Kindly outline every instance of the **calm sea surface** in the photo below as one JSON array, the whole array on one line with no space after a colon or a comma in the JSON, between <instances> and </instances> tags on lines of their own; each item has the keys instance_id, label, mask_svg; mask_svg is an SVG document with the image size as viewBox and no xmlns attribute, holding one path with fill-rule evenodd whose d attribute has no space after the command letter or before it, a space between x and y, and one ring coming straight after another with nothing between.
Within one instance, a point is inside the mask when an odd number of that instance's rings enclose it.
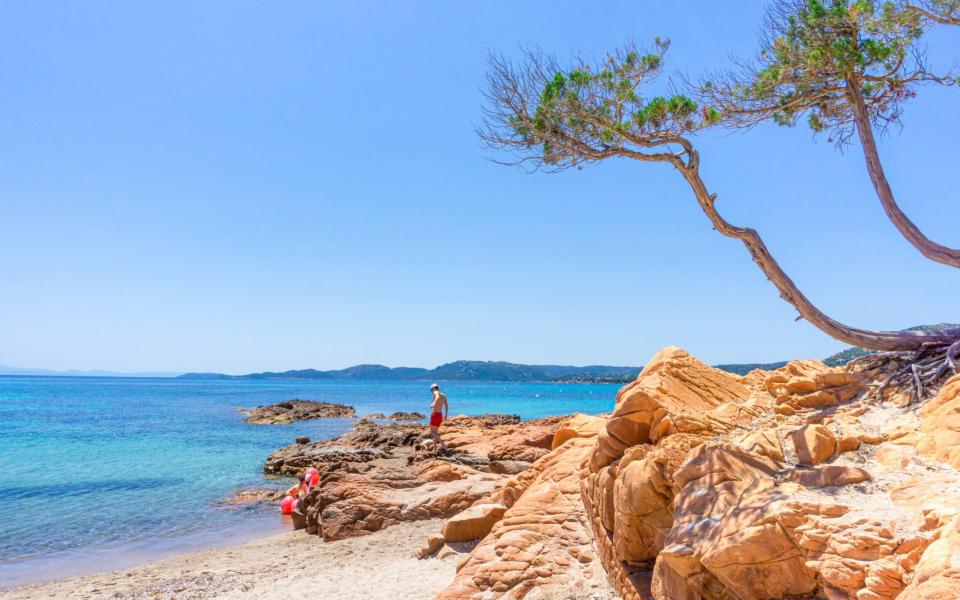
<instances>
[{"instance_id":1,"label":"calm sea surface","mask_svg":"<svg viewBox=\"0 0 960 600\"><path fill-rule=\"evenodd\" d=\"M269 452L305 434L317 440L338 435L351 429L353 420L321 420L270 426L248 425L236 409L298 398L344 403L355 407L358 413L429 410L429 382L307 382L188 380L146 378L0 377L0 588L87 572L126 567L179 552L232 543L280 531L286 526L274 510L232 507L220 501L239 487L281 485L285 482L265 479L260 470ZM511 413L526 419L574 412L599 413L611 410L618 385L448 382L442 386L451 401L451 414Z\"/></svg>"}]
</instances>

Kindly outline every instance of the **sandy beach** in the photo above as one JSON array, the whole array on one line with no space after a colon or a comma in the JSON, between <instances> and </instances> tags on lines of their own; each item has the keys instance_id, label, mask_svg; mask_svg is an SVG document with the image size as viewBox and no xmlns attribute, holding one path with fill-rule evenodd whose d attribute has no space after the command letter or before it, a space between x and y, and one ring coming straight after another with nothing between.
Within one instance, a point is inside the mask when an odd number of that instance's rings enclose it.
<instances>
[{"instance_id":1,"label":"sandy beach","mask_svg":"<svg viewBox=\"0 0 960 600\"><path fill-rule=\"evenodd\" d=\"M0 595L9 600L64 598L177 599L261 599L299 597L350 599L400 599L421 600L431 598L454 578L457 554L417 561L415 553L429 534L439 532L443 520L431 520L397 525L371 535L326 543L301 531L293 531L239 545L181 555L132 569L80 576L58 581L3 590Z\"/></svg>"}]
</instances>

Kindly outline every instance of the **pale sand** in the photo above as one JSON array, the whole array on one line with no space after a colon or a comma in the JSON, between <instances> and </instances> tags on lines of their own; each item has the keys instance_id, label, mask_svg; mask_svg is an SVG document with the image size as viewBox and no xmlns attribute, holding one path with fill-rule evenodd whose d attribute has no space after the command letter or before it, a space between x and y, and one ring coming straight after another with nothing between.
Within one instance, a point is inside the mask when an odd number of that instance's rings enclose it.
<instances>
[{"instance_id":1,"label":"pale sand","mask_svg":"<svg viewBox=\"0 0 960 600\"><path fill-rule=\"evenodd\" d=\"M443 519L400 524L368 536L327 543L302 531L290 532L235 546L181 555L132 569L75 577L59 581L3 590L0 594L5 600L65 598L210 599L334 598L340 600L360 600L392 599L429 600L453 580L458 554L419 561L415 556L417 549L425 544L426 536L441 531Z\"/></svg>"}]
</instances>

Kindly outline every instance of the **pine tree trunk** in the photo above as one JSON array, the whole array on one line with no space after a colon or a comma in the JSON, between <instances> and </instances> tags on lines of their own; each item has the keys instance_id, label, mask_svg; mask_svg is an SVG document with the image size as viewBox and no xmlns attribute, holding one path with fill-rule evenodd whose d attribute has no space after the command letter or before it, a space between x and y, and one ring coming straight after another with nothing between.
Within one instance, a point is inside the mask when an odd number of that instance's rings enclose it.
<instances>
[{"instance_id":1,"label":"pine tree trunk","mask_svg":"<svg viewBox=\"0 0 960 600\"><path fill-rule=\"evenodd\" d=\"M882 205L889 219L903 236L928 259L960 269L960 250L945 247L930 240L901 210L896 201L881 164L866 105L857 81L847 80L847 91L855 117L856 126L871 180Z\"/></svg>"},{"instance_id":2,"label":"pine tree trunk","mask_svg":"<svg viewBox=\"0 0 960 600\"><path fill-rule=\"evenodd\" d=\"M702 209L719 233L741 241L749 251L754 261L779 291L782 298L796 308L802 317L831 337L861 348L884 351L913 351L929 344L948 344L960 339L960 329L936 331L912 331L892 332L867 330L850 327L829 317L808 300L774 259L757 232L753 229L735 226L726 221L715 209L715 196L710 194L699 174L699 158L695 150L688 149L689 160L685 163L678 158L673 163L690 185Z\"/></svg>"}]
</instances>

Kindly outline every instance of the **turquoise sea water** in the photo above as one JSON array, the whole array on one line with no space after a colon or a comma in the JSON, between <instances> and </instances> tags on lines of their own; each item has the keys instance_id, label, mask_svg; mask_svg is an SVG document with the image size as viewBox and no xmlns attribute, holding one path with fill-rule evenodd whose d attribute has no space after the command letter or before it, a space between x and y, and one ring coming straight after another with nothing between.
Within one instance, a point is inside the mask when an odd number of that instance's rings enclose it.
<instances>
[{"instance_id":1,"label":"turquoise sea water","mask_svg":"<svg viewBox=\"0 0 960 600\"><path fill-rule=\"evenodd\" d=\"M355 407L359 415L376 412L429 411L429 382L291 381L237 381L130 378L0 377L0 588L91 571L121 568L178 552L231 543L282 530L286 526L274 510L230 507L220 501L237 488L285 483L266 480L260 471L268 453L304 434L317 440L338 435L353 427L350 419L317 420L278 426L248 425L236 409L298 398L344 403ZM529 419L577 411L593 414L611 410L618 385L449 382L442 385L451 402L451 414L511 413Z\"/></svg>"}]
</instances>

